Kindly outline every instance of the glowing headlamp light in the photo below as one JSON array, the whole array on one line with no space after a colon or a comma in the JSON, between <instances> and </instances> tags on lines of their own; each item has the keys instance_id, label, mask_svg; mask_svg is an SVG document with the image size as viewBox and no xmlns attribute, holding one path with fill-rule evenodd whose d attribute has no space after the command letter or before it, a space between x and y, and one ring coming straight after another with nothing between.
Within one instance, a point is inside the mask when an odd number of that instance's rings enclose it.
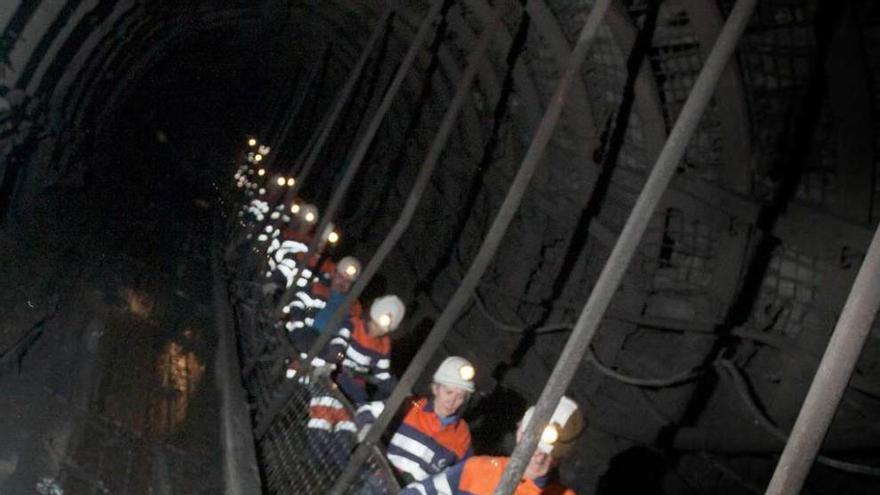
<instances>
[{"instance_id":1,"label":"glowing headlamp light","mask_svg":"<svg viewBox=\"0 0 880 495\"><path fill-rule=\"evenodd\" d=\"M285 178L283 177L278 177L276 181L277 185L280 186L284 186L286 183L287 182Z\"/></svg>"},{"instance_id":2,"label":"glowing headlamp light","mask_svg":"<svg viewBox=\"0 0 880 495\"><path fill-rule=\"evenodd\" d=\"M328 241L332 244L336 244L339 240L339 234L335 232L330 232L328 235Z\"/></svg>"},{"instance_id":3,"label":"glowing headlamp light","mask_svg":"<svg viewBox=\"0 0 880 495\"><path fill-rule=\"evenodd\" d=\"M257 142L257 140L253 138L249 138L247 144L251 147L256 146Z\"/></svg>"},{"instance_id":4,"label":"glowing headlamp light","mask_svg":"<svg viewBox=\"0 0 880 495\"><path fill-rule=\"evenodd\" d=\"M296 214L300 211L300 207L299 204L293 203L290 208L291 213Z\"/></svg>"},{"instance_id":5,"label":"glowing headlamp light","mask_svg":"<svg viewBox=\"0 0 880 495\"><path fill-rule=\"evenodd\" d=\"M550 424L542 431L540 442L545 444L552 445L558 441L559 437L559 430L556 424Z\"/></svg>"},{"instance_id":6,"label":"glowing headlamp light","mask_svg":"<svg viewBox=\"0 0 880 495\"><path fill-rule=\"evenodd\" d=\"M295 185L295 180L292 176L291 178L288 178L286 183L287 185L287 186L291 187Z\"/></svg>"},{"instance_id":7,"label":"glowing headlamp light","mask_svg":"<svg viewBox=\"0 0 880 495\"><path fill-rule=\"evenodd\" d=\"M390 327L392 323L392 318L390 314L384 314L379 317L378 323L381 327L386 329Z\"/></svg>"},{"instance_id":8,"label":"glowing headlamp light","mask_svg":"<svg viewBox=\"0 0 880 495\"><path fill-rule=\"evenodd\" d=\"M259 162L262 160L263 156L260 154L256 154L253 159L255 162Z\"/></svg>"},{"instance_id":9,"label":"glowing headlamp light","mask_svg":"<svg viewBox=\"0 0 880 495\"><path fill-rule=\"evenodd\" d=\"M258 170L257 174L260 176L264 176L266 172L266 170L261 168L261 169Z\"/></svg>"},{"instance_id":10,"label":"glowing headlamp light","mask_svg":"<svg viewBox=\"0 0 880 495\"><path fill-rule=\"evenodd\" d=\"M311 223L315 221L315 215L312 213L310 212L306 214L305 217L306 222L307 222Z\"/></svg>"},{"instance_id":11,"label":"glowing headlamp light","mask_svg":"<svg viewBox=\"0 0 880 495\"><path fill-rule=\"evenodd\" d=\"M358 271L356 267L352 265L349 265L345 270L345 274L350 277L354 277L357 273Z\"/></svg>"},{"instance_id":12,"label":"glowing headlamp light","mask_svg":"<svg viewBox=\"0 0 880 495\"><path fill-rule=\"evenodd\" d=\"M464 365L459 368L458 372L461 379L464 380L469 381L473 379L475 375L475 370L473 366L469 365Z\"/></svg>"}]
</instances>

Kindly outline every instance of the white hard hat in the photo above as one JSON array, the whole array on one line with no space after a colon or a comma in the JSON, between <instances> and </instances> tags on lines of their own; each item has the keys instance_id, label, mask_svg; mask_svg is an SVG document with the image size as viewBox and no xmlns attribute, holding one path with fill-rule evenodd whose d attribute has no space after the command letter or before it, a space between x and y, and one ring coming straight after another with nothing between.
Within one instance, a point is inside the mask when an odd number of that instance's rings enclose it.
<instances>
[{"instance_id":1,"label":"white hard hat","mask_svg":"<svg viewBox=\"0 0 880 495\"><path fill-rule=\"evenodd\" d=\"M353 279L359 275L361 271L361 263L355 258L351 256L345 256L336 264L336 272L350 279Z\"/></svg>"},{"instance_id":2,"label":"white hard hat","mask_svg":"<svg viewBox=\"0 0 880 495\"><path fill-rule=\"evenodd\" d=\"M464 358L457 356L450 356L445 359L437 369L433 376L433 382L464 390L468 392L474 392L475 388L473 380L475 373L475 369L471 362Z\"/></svg>"},{"instance_id":3,"label":"white hard hat","mask_svg":"<svg viewBox=\"0 0 880 495\"><path fill-rule=\"evenodd\" d=\"M388 295L377 298L370 307L370 318L381 326L389 331L395 330L399 325L405 314L405 307L402 301L396 295Z\"/></svg>"},{"instance_id":4,"label":"white hard hat","mask_svg":"<svg viewBox=\"0 0 880 495\"><path fill-rule=\"evenodd\" d=\"M583 431L585 427L585 419L577 404L570 398L563 396L551 417L549 424L545 426L542 432L538 447L542 451L549 454L556 459L560 459L569 455L574 446L576 439ZM533 415L535 407L531 406L525 413L520 424L520 431L524 430Z\"/></svg>"},{"instance_id":5,"label":"white hard hat","mask_svg":"<svg viewBox=\"0 0 880 495\"><path fill-rule=\"evenodd\" d=\"M305 204L300 207L298 215L305 221L308 223L316 223L318 219L318 208L311 204Z\"/></svg>"}]
</instances>

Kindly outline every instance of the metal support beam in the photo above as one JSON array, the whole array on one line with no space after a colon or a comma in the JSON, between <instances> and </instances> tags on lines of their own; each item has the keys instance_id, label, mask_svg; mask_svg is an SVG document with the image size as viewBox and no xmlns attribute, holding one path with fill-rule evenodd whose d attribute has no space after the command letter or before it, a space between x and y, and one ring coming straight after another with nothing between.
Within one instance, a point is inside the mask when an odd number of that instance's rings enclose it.
<instances>
[{"instance_id":1,"label":"metal support beam","mask_svg":"<svg viewBox=\"0 0 880 495\"><path fill-rule=\"evenodd\" d=\"M538 443L540 432L547 423L574 375L597 328L620 283L653 214L662 197L711 98L722 72L731 57L755 5L756 0L739 0L734 7L689 96L614 248L611 253L563 351L537 403L534 414L513 453L501 481L494 491L495 495L509 495L515 490ZM603 3L598 1L594 11ZM572 58L578 55L576 48Z\"/></svg>"},{"instance_id":2,"label":"metal support beam","mask_svg":"<svg viewBox=\"0 0 880 495\"><path fill-rule=\"evenodd\" d=\"M342 306L335 311L321 335L309 351L310 356L305 362L307 366L326 344L335 332L350 307L363 291L368 283L406 228L439 157L463 102L464 94L456 109L453 101L447 113L418 178L400 218L349 292ZM440 12L446 0L437 0L423 21L383 100L359 149L363 150L361 160L378 128L408 70L421 48L422 42L427 35L433 20ZM292 384L285 383L278 391L278 397L261 419L256 429L257 439L262 437L294 389ZM320 223L308 252L313 252L322 231L327 222ZM282 297L276 312L290 299L292 291L297 288L294 284ZM472 64L474 75L479 64ZM425 184L419 184L420 178ZM445 132L443 126L449 127Z\"/></svg>"},{"instance_id":3,"label":"metal support beam","mask_svg":"<svg viewBox=\"0 0 880 495\"><path fill-rule=\"evenodd\" d=\"M439 15L447 10L452 3L448 0L434 0L427 14L421 24L396 72L395 76L385 94L381 103L353 153L343 176L334 190L333 194L326 207L320 216L320 220L308 249L308 253L314 253L321 240L321 234L335 216L337 210L346 196L348 190L363 162L377 132L396 97L397 93L421 50L424 41L430 33L432 25Z\"/></svg>"},{"instance_id":4,"label":"metal support beam","mask_svg":"<svg viewBox=\"0 0 880 495\"><path fill-rule=\"evenodd\" d=\"M470 96L470 88L485 57L493 36L501 25L500 20L496 18L487 27L479 40L459 83L455 94L441 122L436 135L422 164L413 186L399 217L350 290L341 306L335 311L309 352L307 363L323 349L347 314L350 307L357 300L408 227L445 147L466 99ZM280 408L272 408L260 423L256 432L259 439L273 420ZM278 403L282 406L293 389L292 386L280 388Z\"/></svg>"},{"instance_id":5,"label":"metal support beam","mask_svg":"<svg viewBox=\"0 0 880 495\"><path fill-rule=\"evenodd\" d=\"M382 413L370 430L361 446L356 450L331 494L341 495L369 453L369 447L376 444L423 371L453 325L465 308L480 280L493 259L510 223L518 210L530 181L542 160L543 154L559 121L573 83L578 78L584 58L611 0L600 0L593 8L556 90L509 190L473 262L461 283L413 359L388 400Z\"/></svg>"},{"instance_id":6,"label":"metal support beam","mask_svg":"<svg viewBox=\"0 0 880 495\"><path fill-rule=\"evenodd\" d=\"M298 120L304 104L312 88L317 75L322 69L321 64L314 64L308 74L304 82L297 89L292 96L290 104L290 108L282 120L282 124L275 135L269 141L274 148L274 150L263 165L267 171L272 169L277 159L284 144L287 140L294 122ZM327 63L327 55L329 49L326 45L320 49L319 59L325 64ZM289 169L292 167L285 167Z\"/></svg>"},{"instance_id":7,"label":"metal support beam","mask_svg":"<svg viewBox=\"0 0 880 495\"><path fill-rule=\"evenodd\" d=\"M370 55L385 31L388 22L395 10L397 2L393 2L392 7L385 11L373 30L370 37L364 47L356 64L339 94L330 113L317 132L317 137L303 164L296 178L296 184L287 191L284 201L288 202L294 198L307 180L315 163L334 128L336 123L350 99L365 67Z\"/></svg>"},{"instance_id":8,"label":"metal support beam","mask_svg":"<svg viewBox=\"0 0 880 495\"><path fill-rule=\"evenodd\" d=\"M387 28L388 23L395 9L390 7L375 26L345 84L338 95L331 110L316 127L309 140L300 153L290 170L297 169L294 186L289 188L276 204L272 205L273 210L277 204L288 204L295 198L308 178L312 169L335 125L352 96L371 53ZM254 224L239 236L235 243L240 243L247 235L261 232L270 221L267 215L266 220ZM280 143L272 143L276 148L274 153L270 153L270 160L274 160L280 151ZM265 257L261 257L257 273L264 271L267 261Z\"/></svg>"},{"instance_id":9,"label":"metal support beam","mask_svg":"<svg viewBox=\"0 0 880 495\"><path fill-rule=\"evenodd\" d=\"M803 404L787 443L766 492L767 495L799 494L838 407L865 341L870 332L880 303L880 227L874 235L869 248Z\"/></svg>"},{"instance_id":10,"label":"metal support beam","mask_svg":"<svg viewBox=\"0 0 880 495\"><path fill-rule=\"evenodd\" d=\"M494 35L501 24L499 19L495 18L485 29L472 53L467 67L460 80L455 94L442 120L399 217L358 278L347 295L343 303L333 314L320 335L309 351L308 363L322 350L332 337L348 313L350 307L361 295L408 227L446 145L466 99L470 96L470 89Z\"/></svg>"}]
</instances>

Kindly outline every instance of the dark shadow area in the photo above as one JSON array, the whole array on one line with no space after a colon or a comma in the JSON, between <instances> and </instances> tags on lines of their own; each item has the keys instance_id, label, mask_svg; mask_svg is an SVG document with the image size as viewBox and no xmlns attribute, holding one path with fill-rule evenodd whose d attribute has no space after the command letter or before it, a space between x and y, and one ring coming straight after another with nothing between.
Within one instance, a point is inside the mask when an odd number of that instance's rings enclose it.
<instances>
[{"instance_id":1,"label":"dark shadow area","mask_svg":"<svg viewBox=\"0 0 880 495\"><path fill-rule=\"evenodd\" d=\"M523 11L519 24L506 58L506 71L500 95L494 109L493 124L488 140L483 150L482 156L476 167L471 181L462 196L459 212L453 226L449 229L450 235L447 247L444 252L416 285L416 294L423 292L430 293L430 288L436 278L450 263L454 257L465 228L482 190L485 176L494 161L499 145L500 132L506 120L510 100L515 92L514 83L514 68L524 50L528 36L531 19L527 12Z\"/></svg>"},{"instance_id":2,"label":"dark shadow area","mask_svg":"<svg viewBox=\"0 0 880 495\"><path fill-rule=\"evenodd\" d=\"M740 340L732 334L733 330L747 322L757 300L773 254L781 242L773 233L778 221L785 213L787 206L794 198L809 159L815 151L813 137L820 119L822 103L827 96L828 79L825 66L832 34L843 10L843 4L832 0L819 2L815 17L816 50L809 79L800 104L791 107L791 113L779 147L786 151L779 155L781 159L769 174L775 185L773 197L761 208L756 224L759 239L753 248L739 288L728 310L723 323L715 328L716 339L701 365L709 371L697 383L679 420L662 430L658 439L659 444L668 447L679 428L696 424L709 403L711 397L719 382L719 377L711 365L717 358L731 358L736 355Z\"/></svg>"},{"instance_id":3,"label":"dark shadow area","mask_svg":"<svg viewBox=\"0 0 880 495\"><path fill-rule=\"evenodd\" d=\"M623 148L625 137L635 101L634 86L641 66L649 53L659 10L659 2L651 2L646 12L643 25L638 33L626 63L627 75L623 90L619 109L607 117L600 139L600 147L594 151L594 160L600 168L593 190L585 207L581 212L570 240L558 275L554 282L544 315L537 324L524 330L516 348L512 353L508 362L501 362L493 372L493 378L501 382L508 370L519 365L533 345L536 337L535 329L547 324L552 311L552 302L560 299L574 271L575 265L582 254L590 238L590 223L599 213L609 191L619 155Z\"/></svg>"},{"instance_id":4,"label":"dark shadow area","mask_svg":"<svg viewBox=\"0 0 880 495\"><path fill-rule=\"evenodd\" d=\"M70 493L176 493L207 494L222 491L219 398L214 381L215 326L212 298L211 250L220 239L214 227L224 207L220 190L235 170L232 161L245 135L253 129L254 110L271 80L254 76L252 54L237 41L234 29L205 33L160 60L104 116L100 129L76 151L85 173L80 182L43 188L20 218L13 215L14 228L0 243L0 299L8 310L4 321L13 328L36 328L16 351L15 366L0 373L4 411L11 411L0 424L0 458L19 467L0 487L2 493L30 493L45 478ZM32 322L36 310L43 316Z\"/></svg>"},{"instance_id":5,"label":"dark shadow area","mask_svg":"<svg viewBox=\"0 0 880 495\"><path fill-rule=\"evenodd\" d=\"M402 169L409 164L407 153L410 147L417 146L418 135L417 131L424 129L423 114L433 96L433 80L439 66L439 50L446 40L448 28L447 14L453 3L447 0L441 10L441 21L437 27L433 40L429 46L430 62L422 77L423 81L421 90L415 101L409 120L395 151L389 152L390 143L374 142L366 158L368 165L359 171L354 183L354 190L365 190L369 182L381 182L381 188L371 196L355 194L349 196L340 212L340 222L347 224L359 224L363 226L358 233L359 239L367 236L373 231L378 220L384 217L382 210L393 188L395 188ZM380 164L374 162L381 162L386 172L383 176L377 176L376 170ZM367 198L371 200L368 204L363 204ZM365 217L369 219L365 222L360 221Z\"/></svg>"},{"instance_id":6,"label":"dark shadow area","mask_svg":"<svg viewBox=\"0 0 880 495\"><path fill-rule=\"evenodd\" d=\"M645 447L633 447L613 457L606 472L600 477L597 488L597 495L631 495L635 494L652 495L663 495L663 481L666 475L671 468L663 457Z\"/></svg>"},{"instance_id":7,"label":"dark shadow area","mask_svg":"<svg viewBox=\"0 0 880 495\"><path fill-rule=\"evenodd\" d=\"M479 454L496 455L509 454L513 446L514 433L523 414L528 406L527 400L514 390L501 386L496 386L490 393L474 395L464 416L470 424L473 438L473 447Z\"/></svg>"},{"instance_id":8,"label":"dark shadow area","mask_svg":"<svg viewBox=\"0 0 880 495\"><path fill-rule=\"evenodd\" d=\"M304 190L311 202L317 205L326 204L332 191L332 185L343 175L351 152L365 120L369 119L368 113L373 107L377 98L384 94L390 81L389 75L385 74L389 60L389 51L391 39L394 34L394 25L395 15L391 15L386 23L383 35L375 54L369 60L370 67L364 70L351 97L327 142L317 157L317 164L327 164L312 172L312 177ZM332 88L330 101L336 98L336 91ZM313 126L308 126L311 132L320 131ZM320 125L326 125L321 120Z\"/></svg>"}]
</instances>

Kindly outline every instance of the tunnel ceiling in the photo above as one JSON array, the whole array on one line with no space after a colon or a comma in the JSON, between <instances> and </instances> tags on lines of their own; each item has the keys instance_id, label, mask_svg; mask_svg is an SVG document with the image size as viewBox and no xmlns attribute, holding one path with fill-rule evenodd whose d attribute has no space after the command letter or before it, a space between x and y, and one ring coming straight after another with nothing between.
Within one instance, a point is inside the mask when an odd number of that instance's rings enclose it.
<instances>
[{"instance_id":1,"label":"tunnel ceiling","mask_svg":"<svg viewBox=\"0 0 880 495\"><path fill-rule=\"evenodd\" d=\"M615 454L636 444L766 458L781 445L754 421L755 406L783 430L789 429L866 248L878 215L876 183L880 8L873 2L762 0L699 128L570 391L591 410L592 426L573 477L593 480ZM45 0L0 2L0 144L7 159L0 164L0 209L10 230L16 215L53 185L86 185L94 148L112 144L119 122L159 114L182 130L181 108L192 109L191 122L225 128L191 135L213 138L210 170L225 174L245 132L270 139L297 95L308 95L290 136L276 146L278 171L289 168L334 99L387 3L376 1L208 1ZM499 393L498 384L531 401L536 398L603 264L732 4L733 0L615 0L595 41L549 149L501 249L468 310L446 342L446 349L480 362L480 389ZM398 341L400 368L461 280L522 158L592 2L584 0L499 1L463 0L453 3L435 50L427 42L381 130L338 221L350 242L344 248L365 259L375 250L396 216L478 36L494 8L504 21L412 228L382 272L387 286L406 295L414 316ZM325 202L349 149L374 109L428 7L426 2L403 2L367 70L306 194ZM826 445L840 451L878 446L878 348L874 332ZM713 471L713 461L692 457L687 472ZM206 104L187 106L185 88L205 93Z\"/></svg>"}]
</instances>

